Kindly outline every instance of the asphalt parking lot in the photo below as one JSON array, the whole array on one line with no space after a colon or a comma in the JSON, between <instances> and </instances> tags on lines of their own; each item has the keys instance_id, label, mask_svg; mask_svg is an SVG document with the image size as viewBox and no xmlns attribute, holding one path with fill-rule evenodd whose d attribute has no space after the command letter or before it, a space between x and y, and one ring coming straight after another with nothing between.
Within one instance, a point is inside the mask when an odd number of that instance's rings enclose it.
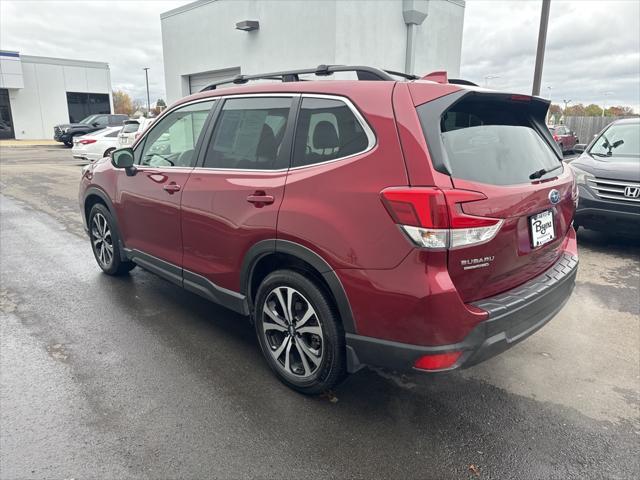
<instances>
[{"instance_id":1,"label":"asphalt parking lot","mask_svg":"<svg viewBox=\"0 0 640 480\"><path fill-rule=\"evenodd\" d=\"M541 331L502 355L471 369L440 376L414 376L367 370L352 376L332 394L309 398L290 391L275 379L262 359L251 328L244 319L137 268L125 278L111 278L100 273L82 229L76 198L80 167L63 147L0 149L0 330L0 476L4 479L29 478L391 478L639 478L640 469L640 240L580 230L580 267L575 292L563 311Z\"/></svg>"}]
</instances>

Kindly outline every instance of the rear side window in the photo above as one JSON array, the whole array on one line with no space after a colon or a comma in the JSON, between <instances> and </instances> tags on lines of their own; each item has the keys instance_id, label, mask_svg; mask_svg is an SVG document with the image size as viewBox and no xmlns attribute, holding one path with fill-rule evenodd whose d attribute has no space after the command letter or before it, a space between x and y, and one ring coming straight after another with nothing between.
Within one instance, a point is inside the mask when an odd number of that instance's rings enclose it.
<instances>
[{"instance_id":1,"label":"rear side window","mask_svg":"<svg viewBox=\"0 0 640 480\"><path fill-rule=\"evenodd\" d=\"M117 137L120 132L120 130L115 130L111 132L106 134L105 137L112 138Z\"/></svg>"},{"instance_id":2,"label":"rear side window","mask_svg":"<svg viewBox=\"0 0 640 480\"><path fill-rule=\"evenodd\" d=\"M129 123L125 124L121 132L124 133L133 133L137 132L140 126L140 124L136 122L131 122L133 123Z\"/></svg>"},{"instance_id":3,"label":"rear side window","mask_svg":"<svg viewBox=\"0 0 640 480\"><path fill-rule=\"evenodd\" d=\"M348 156L365 151L369 145L369 140L363 126L346 103L339 100L319 98L303 98L296 128L293 167L315 164Z\"/></svg>"},{"instance_id":4,"label":"rear side window","mask_svg":"<svg viewBox=\"0 0 640 480\"><path fill-rule=\"evenodd\" d=\"M262 98L242 98L226 100L216 122L215 130L204 161L204 167L212 168L272 170L288 167L288 153L282 147L292 100L290 97L264 97Z\"/></svg>"},{"instance_id":5,"label":"rear side window","mask_svg":"<svg viewBox=\"0 0 640 480\"><path fill-rule=\"evenodd\" d=\"M541 177L543 179L552 177L558 174L559 161L551 147L534 128L533 124L523 105L504 101L474 100L468 101L462 100L443 113L440 122L441 137L452 177L477 182L496 185L512 185L532 182L529 175L542 169L549 170L556 167L554 171ZM428 109L423 108L426 104L417 108L424 129L430 122L423 116L428 114Z\"/></svg>"}]
</instances>

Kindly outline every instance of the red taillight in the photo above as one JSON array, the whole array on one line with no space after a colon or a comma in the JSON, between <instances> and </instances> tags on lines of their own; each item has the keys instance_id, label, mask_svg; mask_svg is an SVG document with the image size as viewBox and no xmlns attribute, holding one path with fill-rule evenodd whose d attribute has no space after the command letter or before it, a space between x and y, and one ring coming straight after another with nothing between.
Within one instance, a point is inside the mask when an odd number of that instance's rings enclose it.
<instances>
[{"instance_id":1,"label":"red taillight","mask_svg":"<svg viewBox=\"0 0 640 480\"><path fill-rule=\"evenodd\" d=\"M559 136L555 134L553 136L554 141L558 141L559 140Z\"/></svg>"},{"instance_id":2,"label":"red taillight","mask_svg":"<svg viewBox=\"0 0 640 480\"><path fill-rule=\"evenodd\" d=\"M384 189L381 193L382 201L394 221L398 223L414 244L420 247L432 249L457 248L484 243L492 239L502 224L502 220L493 218L471 216L463 212L459 204L486 199L485 195L479 192L464 190L448 189L444 190L431 187L401 187Z\"/></svg>"},{"instance_id":3,"label":"red taillight","mask_svg":"<svg viewBox=\"0 0 640 480\"><path fill-rule=\"evenodd\" d=\"M95 143L98 140L92 139L84 139L79 141L79 143L83 145L86 145Z\"/></svg>"},{"instance_id":4,"label":"red taillight","mask_svg":"<svg viewBox=\"0 0 640 480\"><path fill-rule=\"evenodd\" d=\"M399 224L423 227L436 228L448 228L449 224L448 219L448 211L444 194L441 189L426 187L428 188L389 188L382 191L382 198L384 203L393 219Z\"/></svg>"},{"instance_id":5,"label":"red taillight","mask_svg":"<svg viewBox=\"0 0 640 480\"><path fill-rule=\"evenodd\" d=\"M527 95L517 94L515 94L510 97L512 101L530 102L532 99L532 97Z\"/></svg>"},{"instance_id":6,"label":"red taillight","mask_svg":"<svg viewBox=\"0 0 640 480\"><path fill-rule=\"evenodd\" d=\"M460 350L455 352L451 352L429 355L424 356L415 361L414 366L415 368L423 370L441 370L450 368L457 362L462 353Z\"/></svg>"}]
</instances>

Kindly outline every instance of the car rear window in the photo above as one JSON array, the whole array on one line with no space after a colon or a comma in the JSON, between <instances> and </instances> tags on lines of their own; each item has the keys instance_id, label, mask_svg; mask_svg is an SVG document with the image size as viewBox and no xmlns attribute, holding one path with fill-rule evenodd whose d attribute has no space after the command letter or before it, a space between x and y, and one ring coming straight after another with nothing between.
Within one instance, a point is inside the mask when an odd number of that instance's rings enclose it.
<instances>
[{"instance_id":1,"label":"car rear window","mask_svg":"<svg viewBox=\"0 0 640 480\"><path fill-rule=\"evenodd\" d=\"M136 122L131 122L133 123L129 123L125 124L121 132L122 133L133 133L137 132L140 126L140 124Z\"/></svg>"},{"instance_id":2,"label":"car rear window","mask_svg":"<svg viewBox=\"0 0 640 480\"><path fill-rule=\"evenodd\" d=\"M550 146L534 128L526 109L526 105L501 101L483 101L475 100L458 102L443 113L440 120L440 131L447 163L454 178L496 185L513 185L531 182L530 175L534 172L556 168L553 172L540 177L544 179L557 175L560 161ZM421 117L428 114L428 109L417 108L423 128L430 123Z\"/></svg>"}]
</instances>

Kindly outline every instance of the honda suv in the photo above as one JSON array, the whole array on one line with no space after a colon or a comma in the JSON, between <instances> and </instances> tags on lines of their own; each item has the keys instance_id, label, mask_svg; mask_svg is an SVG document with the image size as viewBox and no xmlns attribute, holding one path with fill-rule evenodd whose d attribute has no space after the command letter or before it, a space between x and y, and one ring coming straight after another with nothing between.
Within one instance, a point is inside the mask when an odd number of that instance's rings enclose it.
<instances>
[{"instance_id":1,"label":"honda suv","mask_svg":"<svg viewBox=\"0 0 640 480\"><path fill-rule=\"evenodd\" d=\"M305 393L319 393L366 365L425 372L444 371L470 366L497 354L537 331L563 307L574 286L578 260L573 218L578 196L573 174L561 161L562 155L544 122L549 102L541 98L488 91L461 80L448 81L443 73L417 78L367 67L321 66L315 69L235 77L236 87L216 89L216 84L171 106L130 148L116 150L112 157L85 167L78 198L97 264L109 275L125 274L137 265L251 319L266 362L286 385ZM326 76L339 71L355 71L359 80L299 81L302 74ZM283 80L279 83L244 84L262 78Z\"/></svg>"}]
</instances>

